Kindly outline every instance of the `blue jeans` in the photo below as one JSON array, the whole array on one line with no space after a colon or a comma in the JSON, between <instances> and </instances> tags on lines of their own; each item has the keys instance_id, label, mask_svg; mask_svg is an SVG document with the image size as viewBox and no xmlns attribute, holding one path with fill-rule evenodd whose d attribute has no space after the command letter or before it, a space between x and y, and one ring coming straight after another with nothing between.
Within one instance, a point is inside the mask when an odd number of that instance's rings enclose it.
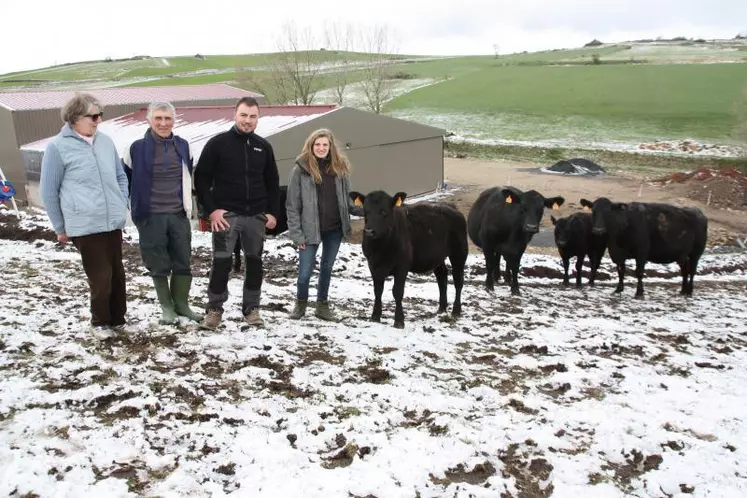
<instances>
[{"instance_id":1,"label":"blue jeans","mask_svg":"<svg viewBox=\"0 0 747 498\"><path fill-rule=\"evenodd\" d=\"M321 239L322 251L317 290L317 301L324 301L328 300L328 293L333 266L342 240L342 230L332 230L321 233ZM297 300L308 301L309 287L310 280L313 272L317 251L320 244L306 244L305 249L299 251L299 274L297 284Z\"/></svg>"}]
</instances>

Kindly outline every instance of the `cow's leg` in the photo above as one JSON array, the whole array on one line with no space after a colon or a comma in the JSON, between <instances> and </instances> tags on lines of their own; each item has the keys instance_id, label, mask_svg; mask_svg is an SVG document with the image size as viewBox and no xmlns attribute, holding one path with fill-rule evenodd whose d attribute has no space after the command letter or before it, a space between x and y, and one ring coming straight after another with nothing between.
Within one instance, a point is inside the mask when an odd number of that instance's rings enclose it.
<instances>
[{"instance_id":1,"label":"cow's leg","mask_svg":"<svg viewBox=\"0 0 747 498\"><path fill-rule=\"evenodd\" d=\"M460 259L456 261L450 258L452 269L453 282L455 289L455 296L452 311L452 315L457 316L461 315L461 293L463 286L465 261Z\"/></svg>"},{"instance_id":2,"label":"cow's leg","mask_svg":"<svg viewBox=\"0 0 747 498\"><path fill-rule=\"evenodd\" d=\"M590 255L590 259L591 271L589 281L589 286L594 286L597 274L601 261L601 256L596 254Z\"/></svg>"},{"instance_id":3,"label":"cow's leg","mask_svg":"<svg viewBox=\"0 0 747 498\"><path fill-rule=\"evenodd\" d=\"M496 262L497 264L496 255L494 250L486 245L484 245L483 250L484 255L486 263L486 281L485 285L487 290L492 292L494 289L494 273L496 270ZM498 261L500 257L499 255Z\"/></svg>"},{"instance_id":4,"label":"cow's leg","mask_svg":"<svg viewBox=\"0 0 747 498\"><path fill-rule=\"evenodd\" d=\"M442 264L434 269L433 271L436 278L439 289L439 304L438 313L446 312L447 308L447 291L448 271L446 265Z\"/></svg>"},{"instance_id":5,"label":"cow's leg","mask_svg":"<svg viewBox=\"0 0 747 498\"><path fill-rule=\"evenodd\" d=\"M617 263L618 283L615 289L614 293L621 293L624 287L625 265L625 261L621 261L623 262Z\"/></svg>"},{"instance_id":6,"label":"cow's leg","mask_svg":"<svg viewBox=\"0 0 747 498\"><path fill-rule=\"evenodd\" d=\"M642 299L644 295L643 284L643 277L645 269L645 260L638 259L636 262L636 269L637 287L636 291L635 298Z\"/></svg>"},{"instance_id":7,"label":"cow's leg","mask_svg":"<svg viewBox=\"0 0 747 498\"><path fill-rule=\"evenodd\" d=\"M495 263L494 278L495 282L499 283L501 280L501 254L496 252L495 257Z\"/></svg>"},{"instance_id":8,"label":"cow's leg","mask_svg":"<svg viewBox=\"0 0 747 498\"><path fill-rule=\"evenodd\" d=\"M569 270L570 258L565 256L562 257L562 262L564 270L563 286L568 286L569 284Z\"/></svg>"},{"instance_id":9,"label":"cow's leg","mask_svg":"<svg viewBox=\"0 0 747 498\"><path fill-rule=\"evenodd\" d=\"M689 276L688 281L687 296L692 296L694 289L694 277L697 270L697 266L699 258L690 256L689 261Z\"/></svg>"},{"instance_id":10,"label":"cow's leg","mask_svg":"<svg viewBox=\"0 0 747 498\"><path fill-rule=\"evenodd\" d=\"M518 281L518 277L520 261L520 256L513 256L513 254L510 258L505 256L507 267L510 277L509 281L511 289L511 294L519 297L520 293Z\"/></svg>"},{"instance_id":11,"label":"cow's leg","mask_svg":"<svg viewBox=\"0 0 747 498\"><path fill-rule=\"evenodd\" d=\"M687 295L688 291L689 264L689 258L685 258L677 263L679 264L682 281L680 293L682 295Z\"/></svg>"},{"instance_id":12,"label":"cow's leg","mask_svg":"<svg viewBox=\"0 0 747 498\"><path fill-rule=\"evenodd\" d=\"M404 314L402 302L404 294L404 290L407 273L397 273L394 277L394 283L392 292L395 302L395 313L394 328L404 328Z\"/></svg>"},{"instance_id":13,"label":"cow's leg","mask_svg":"<svg viewBox=\"0 0 747 498\"><path fill-rule=\"evenodd\" d=\"M582 254L577 256L575 267L576 271L576 287L579 288L582 286L582 270L585 256L586 255Z\"/></svg>"},{"instance_id":14,"label":"cow's leg","mask_svg":"<svg viewBox=\"0 0 747 498\"><path fill-rule=\"evenodd\" d=\"M384 286L385 278L374 277L374 296L375 298L373 310L371 317L371 321L380 322L382 311L382 295Z\"/></svg>"}]
</instances>

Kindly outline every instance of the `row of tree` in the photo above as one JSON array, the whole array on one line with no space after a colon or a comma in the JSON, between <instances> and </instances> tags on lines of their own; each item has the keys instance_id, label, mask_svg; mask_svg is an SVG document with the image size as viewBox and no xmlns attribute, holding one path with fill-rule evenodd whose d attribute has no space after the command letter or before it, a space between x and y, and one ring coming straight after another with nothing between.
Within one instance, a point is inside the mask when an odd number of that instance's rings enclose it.
<instances>
[{"instance_id":1,"label":"row of tree","mask_svg":"<svg viewBox=\"0 0 747 498\"><path fill-rule=\"evenodd\" d=\"M283 25L277 40L277 53L269 55L265 67L243 69L237 76L241 84L267 96L270 103L306 105L311 104L322 87L331 88L333 104L345 105L352 84L361 92L365 105L373 112L380 113L384 103L392 97L393 83L393 66L403 59L396 54L397 46L393 32L386 25L363 28L347 23L328 23L323 26L321 36L309 27L300 27L291 21Z\"/></svg>"}]
</instances>

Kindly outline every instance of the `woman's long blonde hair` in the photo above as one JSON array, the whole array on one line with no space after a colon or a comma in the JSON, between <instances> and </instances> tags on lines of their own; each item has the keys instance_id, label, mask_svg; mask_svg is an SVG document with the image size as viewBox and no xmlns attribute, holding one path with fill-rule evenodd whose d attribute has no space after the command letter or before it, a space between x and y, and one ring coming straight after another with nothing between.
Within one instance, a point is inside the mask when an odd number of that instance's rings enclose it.
<instances>
[{"instance_id":1,"label":"woman's long blonde hair","mask_svg":"<svg viewBox=\"0 0 747 498\"><path fill-rule=\"evenodd\" d=\"M313 145L318 138L325 137L329 140L329 153L330 163L329 168L336 177L347 177L350 173L350 168L348 159L338 148L334 136L330 130L326 129L318 129L310 134L303 146L299 159L307 164L312 178L316 184L322 184L322 178L319 163L313 151Z\"/></svg>"}]
</instances>

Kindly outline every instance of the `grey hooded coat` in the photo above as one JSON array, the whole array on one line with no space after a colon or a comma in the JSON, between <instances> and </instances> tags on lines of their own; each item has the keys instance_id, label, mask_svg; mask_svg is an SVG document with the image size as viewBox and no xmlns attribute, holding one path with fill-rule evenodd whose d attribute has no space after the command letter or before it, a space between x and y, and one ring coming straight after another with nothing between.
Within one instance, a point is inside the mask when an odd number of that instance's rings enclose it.
<instances>
[{"instance_id":1,"label":"grey hooded coat","mask_svg":"<svg viewBox=\"0 0 747 498\"><path fill-rule=\"evenodd\" d=\"M321 244L320 223L318 208L317 187L309 171L307 164L299 158L296 162L291 171L288 184L286 204L288 230L289 236L295 244ZM349 238L351 233L350 213L359 217L363 214L362 209L354 205L349 197L350 187L349 177L336 177L335 182L338 204L342 226L343 237Z\"/></svg>"}]
</instances>

